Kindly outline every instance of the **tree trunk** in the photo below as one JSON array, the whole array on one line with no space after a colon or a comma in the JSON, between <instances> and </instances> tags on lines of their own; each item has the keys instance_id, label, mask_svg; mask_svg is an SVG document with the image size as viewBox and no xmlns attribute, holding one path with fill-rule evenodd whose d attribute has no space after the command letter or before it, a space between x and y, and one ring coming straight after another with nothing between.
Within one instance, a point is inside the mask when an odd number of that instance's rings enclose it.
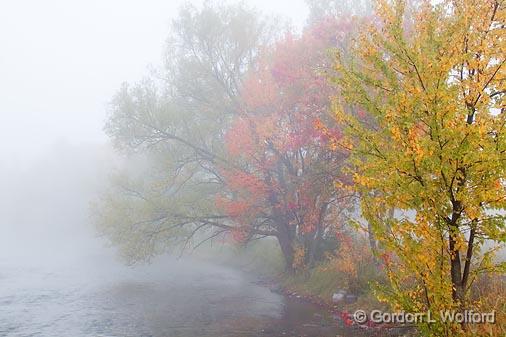
<instances>
[{"instance_id":1,"label":"tree trunk","mask_svg":"<svg viewBox=\"0 0 506 337\"><path fill-rule=\"evenodd\" d=\"M322 231L319 226L315 233L313 233L312 240L310 241L308 257L306 262L309 267L313 267L317 264L316 263L320 258L319 252L320 248L320 244L322 240Z\"/></svg>"},{"instance_id":2,"label":"tree trunk","mask_svg":"<svg viewBox=\"0 0 506 337\"><path fill-rule=\"evenodd\" d=\"M377 258L378 252L377 242L371 225L369 221L368 224L368 236L370 248L373 255L374 260L377 265L379 265L379 262Z\"/></svg>"},{"instance_id":3,"label":"tree trunk","mask_svg":"<svg viewBox=\"0 0 506 337\"><path fill-rule=\"evenodd\" d=\"M307 265L310 267L314 267L317 261L321 260L320 247L321 243L323 239L324 229L324 222L327 211L329 204L325 203L320 207L319 217L318 224L317 222L315 233L312 233L311 238L312 239L309 246L309 254L307 261Z\"/></svg>"},{"instance_id":4,"label":"tree trunk","mask_svg":"<svg viewBox=\"0 0 506 337\"><path fill-rule=\"evenodd\" d=\"M281 233L277 235L277 237L278 241L285 260L285 270L288 272L292 273L294 270L293 266L294 258L294 250L292 245L292 241L287 233Z\"/></svg>"},{"instance_id":5,"label":"tree trunk","mask_svg":"<svg viewBox=\"0 0 506 337\"><path fill-rule=\"evenodd\" d=\"M452 291L452 296L454 301L459 303L459 305L463 305L465 292L462 282L462 270L460 256L460 252L455 248L456 242L454 235L451 232L449 235L449 250L451 255L450 258L451 273Z\"/></svg>"}]
</instances>

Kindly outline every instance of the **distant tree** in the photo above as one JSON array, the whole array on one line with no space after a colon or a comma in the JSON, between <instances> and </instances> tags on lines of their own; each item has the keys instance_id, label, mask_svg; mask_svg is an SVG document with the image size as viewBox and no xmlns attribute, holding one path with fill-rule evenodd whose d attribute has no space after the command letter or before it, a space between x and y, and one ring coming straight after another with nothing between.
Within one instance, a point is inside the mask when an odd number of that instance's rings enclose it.
<instances>
[{"instance_id":1,"label":"distant tree","mask_svg":"<svg viewBox=\"0 0 506 337\"><path fill-rule=\"evenodd\" d=\"M127 161L128 169L116 175L109 189L96 204L95 213L98 230L110 239L130 262L148 259L154 254L158 254L177 244L188 245L197 232L205 232L204 238L215 236L232 228L227 216L219 213L214 206L216 194L223 190L224 179L218 168L229 166L224 145L224 134L234 116L239 110L239 95L245 74L255 66L255 60L261 48L271 42L274 32L272 22L243 4L225 5L206 2L200 9L190 5L183 6L173 23L167 45L164 70L135 85L125 84L114 97L105 129L118 149L143 159Z\"/></svg>"},{"instance_id":2,"label":"distant tree","mask_svg":"<svg viewBox=\"0 0 506 337\"><path fill-rule=\"evenodd\" d=\"M309 9L309 13L308 20L309 24L314 24L326 19L333 18L348 18L355 15L356 16L364 17L372 14L373 10L373 0L305 0L306 3Z\"/></svg>"},{"instance_id":3,"label":"distant tree","mask_svg":"<svg viewBox=\"0 0 506 337\"><path fill-rule=\"evenodd\" d=\"M233 233L238 240L248 240L260 231L277 238L289 269L313 264L322 257L324 238L333 238L344 222L339 216L346 212L350 205L350 193L333 187L337 178L346 179L339 173L347 154L329 150L327 135L320 132L319 124L326 123L327 131L335 137L341 133L330 117L330 103L333 90L325 75L331 71L332 60L328 49L342 47L351 27L351 21L327 20L308 29L299 37L289 34L261 57L258 67L249 73L241 96L243 104L241 112L235 116L232 126L226 135L226 145L231 156L236 159L237 165L224 169L223 174L227 188L217 204L237 223Z\"/></svg>"},{"instance_id":4,"label":"distant tree","mask_svg":"<svg viewBox=\"0 0 506 337\"><path fill-rule=\"evenodd\" d=\"M487 251L484 245L487 239L500 245L506 242L505 214L506 200L505 176L506 172L505 111L505 42L504 35L506 9L504 1L478 0L412 1L408 11L406 1L379 0L377 6L378 20L364 27L352 50L354 58L338 58L335 80L343 97L341 101L336 100L335 111L338 120L345 125L345 135L335 143L350 151L355 185L362 198L362 210L381 245L382 255L391 286L382 293L383 298L400 310L418 312L473 308L480 304L470 302L469 292L476 277L485 272L505 272L505 264L493 264L493 250ZM423 323L424 335L450 335L461 332L459 324L438 321L438 323ZM387 211L396 208L396 216L388 216Z\"/></svg>"}]
</instances>

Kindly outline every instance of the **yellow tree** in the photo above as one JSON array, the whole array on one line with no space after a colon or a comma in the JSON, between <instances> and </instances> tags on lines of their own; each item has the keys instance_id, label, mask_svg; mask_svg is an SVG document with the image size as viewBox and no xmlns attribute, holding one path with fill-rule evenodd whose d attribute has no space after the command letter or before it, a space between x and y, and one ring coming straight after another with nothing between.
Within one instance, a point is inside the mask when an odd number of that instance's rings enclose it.
<instances>
[{"instance_id":1,"label":"yellow tree","mask_svg":"<svg viewBox=\"0 0 506 337\"><path fill-rule=\"evenodd\" d=\"M352 150L351 165L357 190L361 193L363 215L371 225L382 250L390 285L383 295L395 308L412 311L456 309L461 310L472 307L469 295L473 280L482 272L504 272L504 265L493 263L493 251L484 248L504 244L506 237L504 209L506 205L505 178L506 161L505 60L505 0L489 0L393 1L381 0L376 2L376 19L363 29L360 37L355 40L351 58L337 57L335 82L341 92L334 105L335 117L346 126L346 135L334 143ZM435 334L461 329L458 325L424 325ZM393 208L394 216L387 216Z\"/></svg>"}]
</instances>

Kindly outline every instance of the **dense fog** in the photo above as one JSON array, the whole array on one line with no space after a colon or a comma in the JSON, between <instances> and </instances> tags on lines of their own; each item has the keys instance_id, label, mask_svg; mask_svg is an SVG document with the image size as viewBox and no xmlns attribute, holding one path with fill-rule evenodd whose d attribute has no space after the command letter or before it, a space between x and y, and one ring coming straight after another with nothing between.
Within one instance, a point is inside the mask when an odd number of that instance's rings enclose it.
<instances>
[{"instance_id":1,"label":"dense fog","mask_svg":"<svg viewBox=\"0 0 506 337\"><path fill-rule=\"evenodd\" d=\"M506 2L502 0L146 0L35 1L23 0L0 2L0 337L180 337L491 336L506 336L506 103Z\"/></svg>"},{"instance_id":2,"label":"dense fog","mask_svg":"<svg viewBox=\"0 0 506 337\"><path fill-rule=\"evenodd\" d=\"M39 263L46 262L50 263L71 258L104 252L105 241L99 239L90 221L90 204L97 196L101 186L105 183L108 174L114 166L115 156L108 145L72 145L62 142L52 146L37 159L19 167L2 168L2 189L0 195L0 211L2 215L0 240L1 258L10 260Z\"/></svg>"}]
</instances>

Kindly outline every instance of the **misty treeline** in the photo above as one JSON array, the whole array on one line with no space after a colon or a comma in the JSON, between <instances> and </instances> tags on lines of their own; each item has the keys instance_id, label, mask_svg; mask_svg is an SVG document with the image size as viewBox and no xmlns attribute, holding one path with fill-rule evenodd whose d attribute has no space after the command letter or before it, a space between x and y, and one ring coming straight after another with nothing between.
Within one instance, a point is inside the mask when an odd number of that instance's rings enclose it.
<instances>
[{"instance_id":1,"label":"misty treeline","mask_svg":"<svg viewBox=\"0 0 506 337\"><path fill-rule=\"evenodd\" d=\"M94 210L99 231L107 236L129 262L143 261L172 249L195 248L210 240L244 244L267 237L275 238L284 257L287 271L292 274L331 259L337 264L349 265L350 274L357 273L356 261L370 256L371 268L386 279L374 289L378 297L398 310L415 311L470 308L488 310L489 302L476 286L485 276L504 275L504 263L493 258L506 240L504 220L506 146L504 134L505 2L498 0L386 1L353 1L307 0L310 12L306 26L298 31L245 5L205 2L201 8L186 4L173 21L167 42L163 69L154 71L138 84L125 84L114 97L105 129L119 151L128 154L128 166L114 177ZM466 331L470 327L440 321L419 326L429 335L451 335Z\"/></svg>"}]
</instances>

